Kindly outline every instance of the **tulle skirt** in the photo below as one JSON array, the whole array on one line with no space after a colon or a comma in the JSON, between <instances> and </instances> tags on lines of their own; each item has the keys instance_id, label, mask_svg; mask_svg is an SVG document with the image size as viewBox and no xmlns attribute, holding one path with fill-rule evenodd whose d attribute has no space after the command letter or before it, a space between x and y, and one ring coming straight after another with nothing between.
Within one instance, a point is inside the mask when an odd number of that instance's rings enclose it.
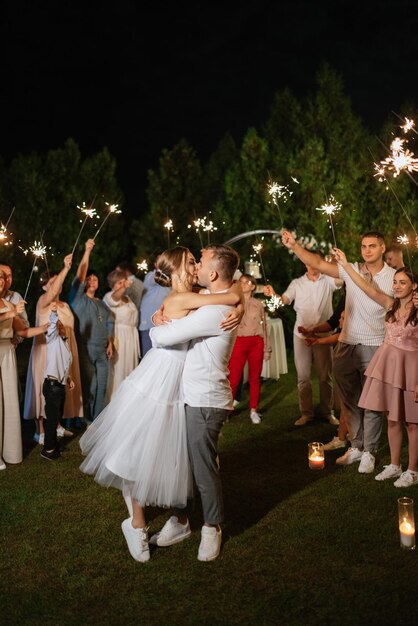
<instances>
[{"instance_id":1,"label":"tulle skirt","mask_svg":"<svg viewBox=\"0 0 418 626\"><path fill-rule=\"evenodd\" d=\"M136 369L120 384L111 401L80 438L80 447L86 458L80 467L83 472L94 475L96 481L103 486L119 488L124 494L133 497L142 505L165 507L184 507L192 492L192 482L188 456L184 402L181 379L184 362L184 350L153 349L149 351Z\"/></svg>"}]
</instances>

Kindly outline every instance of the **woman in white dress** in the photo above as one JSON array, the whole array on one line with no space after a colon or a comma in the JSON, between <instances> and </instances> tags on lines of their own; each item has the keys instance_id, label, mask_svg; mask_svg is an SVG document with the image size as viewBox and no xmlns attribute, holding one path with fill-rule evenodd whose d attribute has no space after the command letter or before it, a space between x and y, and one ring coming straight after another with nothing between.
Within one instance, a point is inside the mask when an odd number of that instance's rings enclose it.
<instances>
[{"instance_id":1,"label":"woman in white dress","mask_svg":"<svg viewBox=\"0 0 418 626\"><path fill-rule=\"evenodd\" d=\"M114 270L106 277L111 291L105 294L103 300L114 316L114 347L107 388L106 403L110 401L119 384L138 366L140 355L138 323L139 323L139 315L137 307L125 291L131 286L124 270Z\"/></svg>"},{"instance_id":2,"label":"woman in white dress","mask_svg":"<svg viewBox=\"0 0 418 626\"><path fill-rule=\"evenodd\" d=\"M15 347L12 342L14 333L21 337L28 338L43 334L47 329L48 323L38 327L26 327L20 316L24 311L24 303L23 299L15 305L0 297L0 425L0 470L6 469L6 463L15 464L19 463L23 460L22 447L20 413L18 393L18 373ZM5 274L0 269L0 293L4 290L5 280Z\"/></svg>"},{"instance_id":3,"label":"woman in white dress","mask_svg":"<svg viewBox=\"0 0 418 626\"><path fill-rule=\"evenodd\" d=\"M184 507L192 492L192 483L188 456L184 405L181 379L188 343L164 349L155 347L149 350L139 365L119 386L110 402L80 439L80 446L83 454L87 455L80 468L85 473L95 475L95 480L104 486L116 487L132 500L133 515L121 524L131 554L136 561L147 561L150 557L144 507L148 505L163 507ZM243 300L241 288L235 283L227 293L207 295L192 292L195 276L195 260L189 249L179 246L161 253L154 279L163 286L168 286L173 289L164 301L164 313L173 323L201 306L212 304L225 304L236 305ZM133 531L137 531L137 544L133 547L131 539Z\"/></svg>"}]
</instances>

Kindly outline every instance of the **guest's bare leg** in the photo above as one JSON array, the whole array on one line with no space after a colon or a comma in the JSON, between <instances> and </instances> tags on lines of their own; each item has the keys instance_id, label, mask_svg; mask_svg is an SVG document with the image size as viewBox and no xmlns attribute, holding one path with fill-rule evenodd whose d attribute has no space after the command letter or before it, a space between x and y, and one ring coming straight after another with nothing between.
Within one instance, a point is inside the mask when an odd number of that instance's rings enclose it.
<instances>
[{"instance_id":1,"label":"guest's bare leg","mask_svg":"<svg viewBox=\"0 0 418 626\"><path fill-rule=\"evenodd\" d=\"M399 466L400 462L402 444L403 434L403 423L399 421L393 421L388 419L388 438L390 449L391 460L391 464Z\"/></svg>"},{"instance_id":2,"label":"guest's bare leg","mask_svg":"<svg viewBox=\"0 0 418 626\"><path fill-rule=\"evenodd\" d=\"M407 423L408 441L408 452L409 454L408 469L416 472L418 469L418 424L412 423Z\"/></svg>"}]
</instances>

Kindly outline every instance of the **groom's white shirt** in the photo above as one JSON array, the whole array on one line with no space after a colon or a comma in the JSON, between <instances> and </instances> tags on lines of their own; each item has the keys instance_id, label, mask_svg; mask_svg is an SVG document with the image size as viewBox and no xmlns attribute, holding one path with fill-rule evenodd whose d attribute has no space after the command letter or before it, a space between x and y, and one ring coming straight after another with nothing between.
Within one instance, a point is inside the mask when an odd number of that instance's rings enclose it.
<instances>
[{"instance_id":1,"label":"groom's white shirt","mask_svg":"<svg viewBox=\"0 0 418 626\"><path fill-rule=\"evenodd\" d=\"M154 347L166 347L191 341L186 357L182 379L185 403L193 407L211 407L232 410L232 395L228 377L229 372L228 366L237 331L225 332L219 326L229 311L231 306L221 305L207 305L176 321L174 325L170 323L154 327L150 331L150 336Z\"/></svg>"}]
</instances>

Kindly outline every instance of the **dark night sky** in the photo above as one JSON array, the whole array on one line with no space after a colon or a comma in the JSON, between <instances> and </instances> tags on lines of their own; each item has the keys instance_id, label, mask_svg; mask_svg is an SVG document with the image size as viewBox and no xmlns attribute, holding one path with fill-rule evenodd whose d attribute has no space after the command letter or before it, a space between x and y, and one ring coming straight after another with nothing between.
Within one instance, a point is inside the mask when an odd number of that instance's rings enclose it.
<instances>
[{"instance_id":1,"label":"dark night sky","mask_svg":"<svg viewBox=\"0 0 418 626\"><path fill-rule=\"evenodd\" d=\"M107 146L118 163L118 178L126 196L127 212L135 211L143 205L147 169L156 167L162 149L171 147L183 136L194 146L202 160L208 157L226 131L231 131L238 143L249 126L260 126L267 117L275 91L288 87L300 98L315 89L315 76L322 62L327 61L341 76L354 109L374 131L378 131L382 122L408 99L416 101L418 57L418 3L397 1L330 2L318 0L242 1L239 8L215 3L171 3L152 2L147 4L122 0L104 9L104 2L9 2L3 6L0 26L2 107L1 155L7 160L17 154L60 147L68 137L74 137L85 157Z\"/></svg>"}]
</instances>

